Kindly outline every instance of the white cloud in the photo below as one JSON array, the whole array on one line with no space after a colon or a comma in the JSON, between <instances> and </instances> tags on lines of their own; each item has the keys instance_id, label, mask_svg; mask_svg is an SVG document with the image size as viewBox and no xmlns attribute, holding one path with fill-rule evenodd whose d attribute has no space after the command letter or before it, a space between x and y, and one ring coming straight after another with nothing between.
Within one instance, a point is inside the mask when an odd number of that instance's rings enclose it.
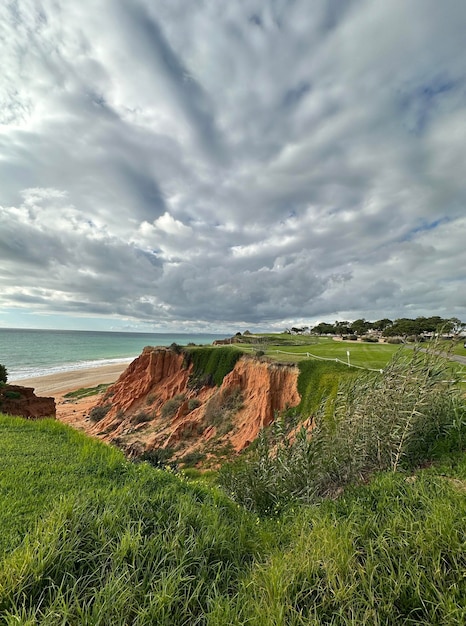
<instances>
[{"instance_id":1,"label":"white cloud","mask_svg":"<svg viewBox=\"0 0 466 626\"><path fill-rule=\"evenodd\" d=\"M0 35L4 44L0 82L0 305L74 314L119 316L143 320L191 320L214 327L222 322L279 325L284 320L414 314L462 315L463 249L465 187L466 70L463 63L465 6L461 0L375 3L363 0L342 3L332 0L285 2L202 3L99 0L66 3L61 0L21 0L0 6Z\"/></svg>"}]
</instances>

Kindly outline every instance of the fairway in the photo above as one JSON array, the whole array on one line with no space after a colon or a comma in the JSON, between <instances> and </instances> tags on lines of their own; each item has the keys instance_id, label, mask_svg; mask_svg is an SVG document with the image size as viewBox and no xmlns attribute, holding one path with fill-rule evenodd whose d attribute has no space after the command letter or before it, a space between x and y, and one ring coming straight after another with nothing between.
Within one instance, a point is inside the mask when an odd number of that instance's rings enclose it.
<instances>
[{"instance_id":1,"label":"fairway","mask_svg":"<svg viewBox=\"0 0 466 626\"><path fill-rule=\"evenodd\" d=\"M287 337L290 343L289 335L267 335L268 343L258 343L254 348L264 351L267 356L277 360L291 362L314 357L333 360L338 359L347 364L349 351L349 361L351 365L371 369L383 369L394 353L405 347L399 345L380 343L369 343L349 341L336 341L331 338L320 338L304 336L297 338L292 338L297 345L287 345L283 337ZM246 350L251 351L252 347Z\"/></svg>"}]
</instances>

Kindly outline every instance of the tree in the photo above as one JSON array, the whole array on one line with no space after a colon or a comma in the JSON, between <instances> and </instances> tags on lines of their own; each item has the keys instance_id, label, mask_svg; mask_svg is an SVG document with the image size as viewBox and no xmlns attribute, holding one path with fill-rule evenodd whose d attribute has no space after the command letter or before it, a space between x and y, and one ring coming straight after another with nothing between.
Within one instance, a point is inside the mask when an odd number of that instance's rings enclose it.
<instances>
[{"instance_id":1,"label":"tree","mask_svg":"<svg viewBox=\"0 0 466 626\"><path fill-rule=\"evenodd\" d=\"M312 332L316 334L322 335L333 334L335 333L335 329L333 325L328 323L322 322L312 328Z\"/></svg>"},{"instance_id":2,"label":"tree","mask_svg":"<svg viewBox=\"0 0 466 626\"><path fill-rule=\"evenodd\" d=\"M453 317L446 321L449 325L450 332L451 332L456 335L466 328L466 324L462 322L458 318L454 317Z\"/></svg>"},{"instance_id":3,"label":"tree","mask_svg":"<svg viewBox=\"0 0 466 626\"><path fill-rule=\"evenodd\" d=\"M374 330L383 331L388 327L392 325L393 321L388 318L383 318L385 319L378 320L372 323L372 327Z\"/></svg>"},{"instance_id":4,"label":"tree","mask_svg":"<svg viewBox=\"0 0 466 626\"><path fill-rule=\"evenodd\" d=\"M334 325L336 334L340 335L340 336L351 333L350 332L350 323L347 321L336 321Z\"/></svg>"},{"instance_id":5,"label":"tree","mask_svg":"<svg viewBox=\"0 0 466 626\"><path fill-rule=\"evenodd\" d=\"M410 335L415 336L420 334L421 330L421 326L419 322L415 320L408 318L400 318L396 319L392 326L388 327L382 332L385 337L402 336L406 336Z\"/></svg>"},{"instance_id":6,"label":"tree","mask_svg":"<svg viewBox=\"0 0 466 626\"><path fill-rule=\"evenodd\" d=\"M8 375L7 370L5 366L0 364L0 383L6 383Z\"/></svg>"},{"instance_id":7,"label":"tree","mask_svg":"<svg viewBox=\"0 0 466 626\"><path fill-rule=\"evenodd\" d=\"M369 330L373 327L372 323L367 321L363 318L355 320L351 324L351 331L360 336L366 334L368 330Z\"/></svg>"}]
</instances>

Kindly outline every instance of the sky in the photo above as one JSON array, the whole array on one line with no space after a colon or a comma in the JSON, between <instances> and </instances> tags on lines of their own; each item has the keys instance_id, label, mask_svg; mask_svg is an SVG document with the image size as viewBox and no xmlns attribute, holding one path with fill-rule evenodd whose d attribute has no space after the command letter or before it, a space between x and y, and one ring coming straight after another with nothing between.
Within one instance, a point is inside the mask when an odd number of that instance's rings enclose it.
<instances>
[{"instance_id":1,"label":"sky","mask_svg":"<svg viewBox=\"0 0 466 626\"><path fill-rule=\"evenodd\" d=\"M3 60L0 75L0 327L203 332L271 330L323 321L431 316L466 318L466 3L462 0L312 0L78 0L3 0L0 5L0 42Z\"/></svg>"}]
</instances>

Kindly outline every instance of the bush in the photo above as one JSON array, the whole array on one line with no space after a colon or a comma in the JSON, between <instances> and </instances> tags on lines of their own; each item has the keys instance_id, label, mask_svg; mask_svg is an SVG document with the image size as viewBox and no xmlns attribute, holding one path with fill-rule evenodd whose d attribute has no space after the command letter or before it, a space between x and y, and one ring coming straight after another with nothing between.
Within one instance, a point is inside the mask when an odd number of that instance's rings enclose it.
<instances>
[{"instance_id":1,"label":"bush","mask_svg":"<svg viewBox=\"0 0 466 626\"><path fill-rule=\"evenodd\" d=\"M157 399L157 397L156 395L151 393L147 396L145 401L146 405L150 405L154 403Z\"/></svg>"},{"instance_id":2,"label":"bush","mask_svg":"<svg viewBox=\"0 0 466 626\"><path fill-rule=\"evenodd\" d=\"M387 339L386 338L386 343L391 344L403 344L403 340L399 337L391 337Z\"/></svg>"},{"instance_id":3,"label":"bush","mask_svg":"<svg viewBox=\"0 0 466 626\"><path fill-rule=\"evenodd\" d=\"M93 422L97 422L103 419L107 414L111 408L111 407L110 403L109 405L100 406L96 406L92 408L89 414L89 419Z\"/></svg>"},{"instance_id":4,"label":"bush","mask_svg":"<svg viewBox=\"0 0 466 626\"><path fill-rule=\"evenodd\" d=\"M364 335L366 336L361 337L362 341L372 343L378 343L378 338L371 335Z\"/></svg>"},{"instance_id":5,"label":"bush","mask_svg":"<svg viewBox=\"0 0 466 626\"><path fill-rule=\"evenodd\" d=\"M161 416L164 418L170 418L175 416L178 410L185 399L185 394L178 394L167 401L163 406L161 412Z\"/></svg>"},{"instance_id":6,"label":"bush","mask_svg":"<svg viewBox=\"0 0 466 626\"><path fill-rule=\"evenodd\" d=\"M196 398L190 398L188 402L188 409L190 412L194 410L200 406L201 404L201 402Z\"/></svg>"},{"instance_id":7,"label":"bush","mask_svg":"<svg viewBox=\"0 0 466 626\"><path fill-rule=\"evenodd\" d=\"M184 351L183 350L182 346L181 346L175 342L173 342L169 347L171 351L175 352L176 354L180 354Z\"/></svg>"},{"instance_id":8,"label":"bush","mask_svg":"<svg viewBox=\"0 0 466 626\"><path fill-rule=\"evenodd\" d=\"M0 364L0 383L5 383L7 382L8 374L6 367L4 365Z\"/></svg>"},{"instance_id":9,"label":"bush","mask_svg":"<svg viewBox=\"0 0 466 626\"><path fill-rule=\"evenodd\" d=\"M219 435L224 434L232 429L232 416L243 407L243 396L240 388L228 388L218 392L210 398L206 406L204 417L204 423L210 426L216 426Z\"/></svg>"},{"instance_id":10,"label":"bush","mask_svg":"<svg viewBox=\"0 0 466 626\"><path fill-rule=\"evenodd\" d=\"M4 395L5 398L12 399L21 399L22 397L21 393L17 391L5 391L3 395Z\"/></svg>"},{"instance_id":11,"label":"bush","mask_svg":"<svg viewBox=\"0 0 466 626\"><path fill-rule=\"evenodd\" d=\"M142 411L137 412L139 413L134 414L131 418L131 423L136 424L147 422L152 420L152 416L146 412Z\"/></svg>"},{"instance_id":12,"label":"bush","mask_svg":"<svg viewBox=\"0 0 466 626\"><path fill-rule=\"evenodd\" d=\"M201 461L205 459L206 455L206 454L199 451L194 451L192 452L187 454L179 460L186 466L190 466L190 467L194 466Z\"/></svg>"}]
</instances>

